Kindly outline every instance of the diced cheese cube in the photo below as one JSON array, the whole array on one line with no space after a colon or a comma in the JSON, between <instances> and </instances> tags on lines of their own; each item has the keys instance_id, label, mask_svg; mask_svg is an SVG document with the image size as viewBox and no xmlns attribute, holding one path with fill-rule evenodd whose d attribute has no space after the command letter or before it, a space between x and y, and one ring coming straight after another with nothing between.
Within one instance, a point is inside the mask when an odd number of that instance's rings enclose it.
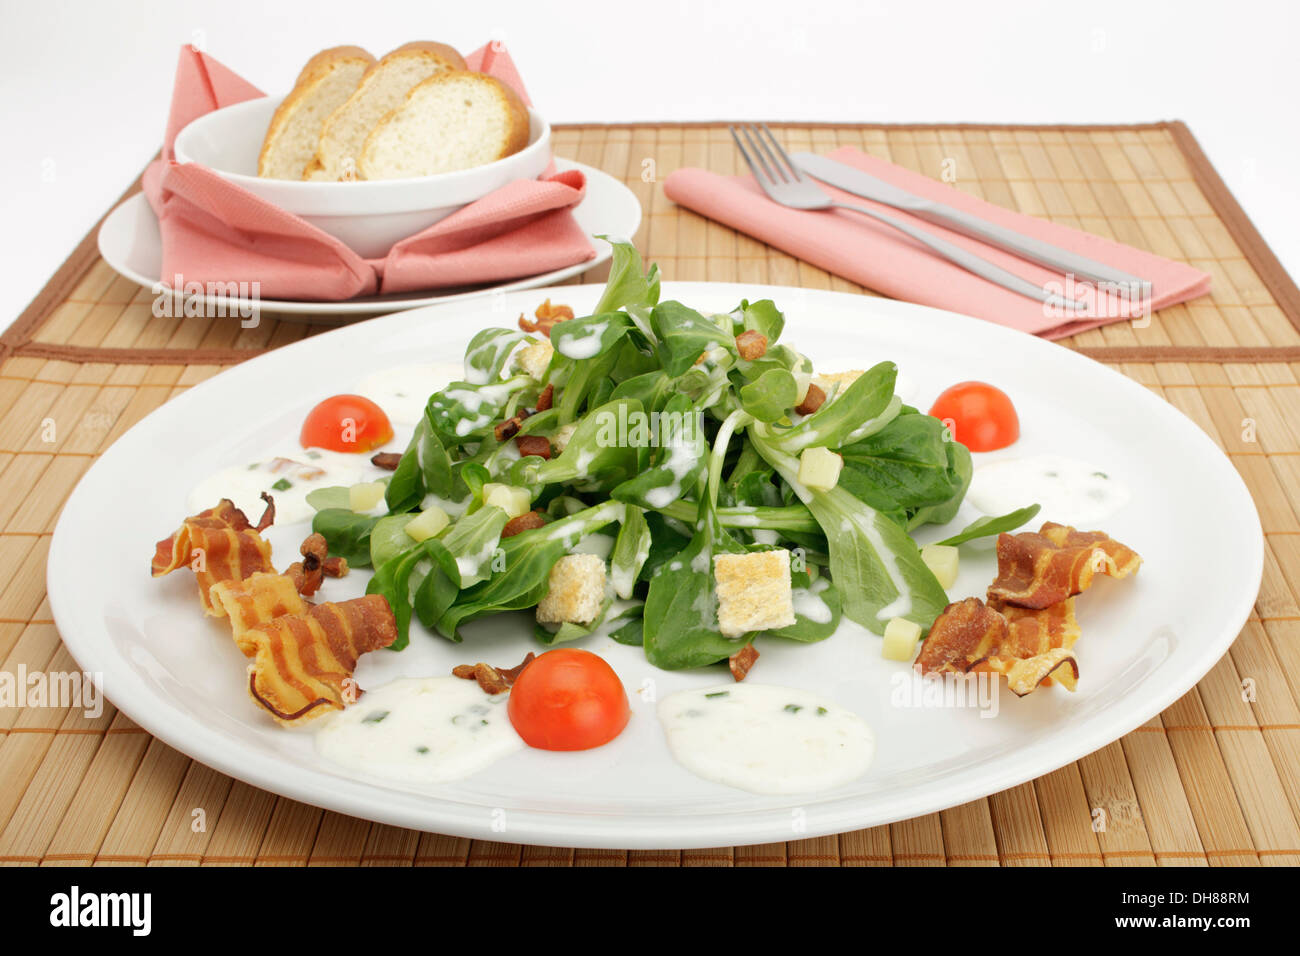
<instances>
[{"instance_id":1,"label":"diced cheese cube","mask_svg":"<svg viewBox=\"0 0 1300 956\"><path fill-rule=\"evenodd\" d=\"M816 490L828 491L837 485L844 461L841 456L824 447L818 446L804 449L800 456L798 479L800 483L809 488Z\"/></svg>"},{"instance_id":2,"label":"diced cheese cube","mask_svg":"<svg viewBox=\"0 0 1300 956\"><path fill-rule=\"evenodd\" d=\"M889 660L910 662L916 653L916 646L921 634L921 626L912 621L898 616L888 622L885 629L882 647L882 656Z\"/></svg>"},{"instance_id":3,"label":"diced cheese cube","mask_svg":"<svg viewBox=\"0 0 1300 956\"><path fill-rule=\"evenodd\" d=\"M382 482L364 482L352 485L349 489L349 507L353 512L362 513L372 510L384 499L386 485Z\"/></svg>"},{"instance_id":4,"label":"diced cheese cube","mask_svg":"<svg viewBox=\"0 0 1300 956\"><path fill-rule=\"evenodd\" d=\"M604 602L606 583L606 565L601 557L591 554L570 554L559 559L549 573L547 593L537 605L536 618L539 623L564 623L589 624L597 617Z\"/></svg>"},{"instance_id":5,"label":"diced cheese cube","mask_svg":"<svg viewBox=\"0 0 1300 956\"><path fill-rule=\"evenodd\" d=\"M517 517L529 511L531 507L531 496L528 489L499 483L485 483L482 488L484 505L494 505L501 508L511 517Z\"/></svg>"},{"instance_id":6,"label":"diced cheese cube","mask_svg":"<svg viewBox=\"0 0 1300 956\"><path fill-rule=\"evenodd\" d=\"M438 506L433 506L423 511L404 526L405 533L417 542L423 541L438 534L449 525L450 519L446 512Z\"/></svg>"},{"instance_id":7,"label":"diced cheese cube","mask_svg":"<svg viewBox=\"0 0 1300 956\"><path fill-rule=\"evenodd\" d=\"M572 422L560 427L552 437L552 444L557 454L563 452L569 441L572 437L577 428L577 422Z\"/></svg>"},{"instance_id":8,"label":"diced cheese cube","mask_svg":"<svg viewBox=\"0 0 1300 956\"><path fill-rule=\"evenodd\" d=\"M741 554L721 554L714 557L719 630L724 637L736 638L750 632L792 626L796 621L794 610L790 561L791 553L786 548Z\"/></svg>"},{"instance_id":9,"label":"diced cheese cube","mask_svg":"<svg viewBox=\"0 0 1300 956\"><path fill-rule=\"evenodd\" d=\"M921 558L926 565L934 574L939 583L945 590L953 586L957 578L959 569L959 551L957 547L934 544L924 546L921 550Z\"/></svg>"},{"instance_id":10,"label":"diced cheese cube","mask_svg":"<svg viewBox=\"0 0 1300 956\"><path fill-rule=\"evenodd\" d=\"M514 357L514 365L522 370L533 378L541 381L544 377L554 352L554 348L547 339L543 338L531 342L518 350Z\"/></svg>"}]
</instances>

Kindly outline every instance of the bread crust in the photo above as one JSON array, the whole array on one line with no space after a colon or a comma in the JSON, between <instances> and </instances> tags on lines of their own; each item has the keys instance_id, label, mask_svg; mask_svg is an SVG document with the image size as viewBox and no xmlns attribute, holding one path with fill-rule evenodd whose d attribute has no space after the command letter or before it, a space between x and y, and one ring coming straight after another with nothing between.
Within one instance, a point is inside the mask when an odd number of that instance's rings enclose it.
<instances>
[{"instance_id":1,"label":"bread crust","mask_svg":"<svg viewBox=\"0 0 1300 956\"><path fill-rule=\"evenodd\" d=\"M337 118L345 115L365 93L370 83L376 79L383 67L395 60L416 54L426 57L440 64L444 70L466 71L467 67L461 54L449 45L434 41L411 41L396 48L370 64L362 76L356 90L325 119L321 131L321 142L325 140ZM307 164L302 173L302 179L309 180L315 173L326 169L319 147L317 153Z\"/></svg>"},{"instance_id":2,"label":"bread crust","mask_svg":"<svg viewBox=\"0 0 1300 956\"><path fill-rule=\"evenodd\" d=\"M464 71L444 70L426 79L411 89L400 104L384 116L371 131L362 147L358 165L363 168L375 142L376 135L394 121L418 94L421 89L431 84L457 82L470 77L492 86L507 112L509 127L504 148L491 161L498 160L517 153L527 145L530 137L530 120L527 107L514 89L497 78L487 74Z\"/></svg>"},{"instance_id":3,"label":"bread crust","mask_svg":"<svg viewBox=\"0 0 1300 956\"><path fill-rule=\"evenodd\" d=\"M265 176L268 153L273 143L283 130L299 103L340 63L348 61L362 61L373 67L375 59L368 51L356 45L343 45L322 50L309 59L300 72L291 91L277 108L271 119L258 159L258 176Z\"/></svg>"}]
</instances>

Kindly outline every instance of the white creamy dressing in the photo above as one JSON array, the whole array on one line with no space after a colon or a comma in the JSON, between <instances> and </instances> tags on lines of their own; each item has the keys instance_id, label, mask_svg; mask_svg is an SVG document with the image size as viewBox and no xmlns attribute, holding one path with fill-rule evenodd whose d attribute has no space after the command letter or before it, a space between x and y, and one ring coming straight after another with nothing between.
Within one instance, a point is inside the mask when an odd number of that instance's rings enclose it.
<instances>
[{"instance_id":1,"label":"white creamy dressing","mask_svg":"<svg viewBox=\"0 0 1300 956\"><path fill-rule=\"evenodd\" d=\"M287 524L310 519L316 512L305 500L310 491L331 486L347 486L365 481L374 481L392 474L371 464L369 454L342 453L323 449L306 449L291 447L267 455L255 461L229 467L200 482L189 494L188 505L193 514L215 506L220 499L229 498L255 523L265 506L259 495L265 491L274 497L276 509L276 524Z\"/></svg>"},{"instance_id":2,"label":"white creamy dressing","mask_svg":"<svg viewBox=\"0 0 1300 956\"><path fill-rule=\"evenodd\" d=\"M829 623L833 616L830 607L819 595L829 587L829 580L822 577L811 582L809 588L797 587L792 590L792 600L794 612L797 617L821 624Z\"/></svg>"},{"instance_id":3,"label":"white creamy dressing","mask_svg":"<svg viewBox=\"0 0 1300 956\"><path fill-rule=\"evenodd\" d=\"M975 471L967 497L973 506L990 515L1003 514L1035 502L1042 506L1036 521L1050 520L1087 530L1092 525L1113 514L1126 504L1130 496L1129 491L1109 473L1086 462L1054 455L1039 455L1030 457L996 460L980 466Z\"/></svg>"},{"instance_id":4,"label":"white creamy dressing","mask_svg":"<svg viewBox=\"0 0 1300 956\"><path fill-rule=\"evenodd\" d=\"M809 691L745 682L677 692L664 698L656 708L671 751L678 762L702 778L756 793L779 794L806 793L834 788L860 777L868 768L874 755L875 737L869 726L854 713Z\"/></svg>"},{"instance_id":5,"label":"white creamy dressing","mask_svg":"<svg viewBox=\"0 0 1300 956\"><path fill-rule=\"evenodd\" d=\"M365 775L405 784L431 784L463 779L524 746L507 717L506 705L508 694L487 695L475 681L447 676L397 680L367 692L354 704L334 716L314 735L318 753L341 766Z\"/></svg>"},{"instance_id":6,"label":"white creamy dressing","mask_svg":"<svg viewBox=\"0 0 1300 956\"><path fill-rule=\"evenodd\" d=\"M607 332L608 322L594 323L581 334L564 339L557 350L563 355L573 360L582 360L594 357L599 350L601 343L601 337Z\"/></svg>"},{"instance_id":7,"label":"white creamy dressing","mask_svg":"<svg viewBox=\"0 0 1300 956\"><path fill-rule=\"evenodd\" d=\"M381 407L395 426L402 425L413 428L422 417L429 397L436 391L462 376L461 363L434 362L392 368L378 372L364 379L355 389L357 393L369 398Z\"/></svg>"}]
</instances>

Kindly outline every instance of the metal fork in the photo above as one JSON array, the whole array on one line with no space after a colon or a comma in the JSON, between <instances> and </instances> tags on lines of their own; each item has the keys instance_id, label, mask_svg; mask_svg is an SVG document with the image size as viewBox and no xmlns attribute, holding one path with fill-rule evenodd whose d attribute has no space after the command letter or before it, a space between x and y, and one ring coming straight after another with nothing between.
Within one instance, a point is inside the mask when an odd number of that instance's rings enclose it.
<instances>
[{"instance_id":1,"label":"metal fork","mask_svg":"<svg viewBox=\"0 0 1300 956\"><path fill-rule=\"evenodd\" d=\"M976 275L1005 288L1057 308L1076 310L1086 308L1088 303L1050 292L961 247L873 209L835 200L799 170L765 124L749 124L738 131L733 125L729 129L743 157L762 189L770 199L786 207L804 210L846 209L869 217L893 228L922 244L938 255Z\"/></svg>"}]
</instances>

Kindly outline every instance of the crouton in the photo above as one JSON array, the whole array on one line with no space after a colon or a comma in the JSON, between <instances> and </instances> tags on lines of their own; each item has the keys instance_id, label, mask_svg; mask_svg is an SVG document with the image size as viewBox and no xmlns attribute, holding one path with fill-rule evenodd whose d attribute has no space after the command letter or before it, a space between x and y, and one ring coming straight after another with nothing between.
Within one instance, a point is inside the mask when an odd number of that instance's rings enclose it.
<instances>
[{"instance_id":1,"label":"crouton","mask_svg":"<svg viewBox=\"0 0 1300 956\"><path fill-rule=\"evenodd\" d=\"M592 554L571 554L561 558L550 570L547 592L538 605L536 618L539 623L564 623L589 624L597 617L604 601L606 582L606 567L603 558Z\"/></svg>"},{"instance_id":2,"label":"crouton","mask_svg":"<svg viewBox=\"0 0 1300 956\"><path fill-rule=\"evenodd\" d=\"M789 550L783 549L742 554L721 554L714 558L719 630L724 637L735 638L751 632L795 625Z\"/></svg>"},{"instance_id":3,"label":"crouton","mask_svg":"<svg viewBox=\"0 0 1300 956\"><path fill-rule=\"evenodd\" d=\"M835 394L841 394L859 377L864 374L863 370L849 370L839 372L818 374L813 376L812 383L816 385L827 395L831 395L833 389Z\"/></svg>"},{"instance_id":4,"label":"crouton","mask_svg":"<svg viewBox=\"0 0 1300 956\"><path fill-rule=\"evenodd\" d=\"M549 341L545 339L537 339L522 347L514 356L514 365L538 381L543 379L550 363L554 350Z\"/></svg>"}]
</instances>

